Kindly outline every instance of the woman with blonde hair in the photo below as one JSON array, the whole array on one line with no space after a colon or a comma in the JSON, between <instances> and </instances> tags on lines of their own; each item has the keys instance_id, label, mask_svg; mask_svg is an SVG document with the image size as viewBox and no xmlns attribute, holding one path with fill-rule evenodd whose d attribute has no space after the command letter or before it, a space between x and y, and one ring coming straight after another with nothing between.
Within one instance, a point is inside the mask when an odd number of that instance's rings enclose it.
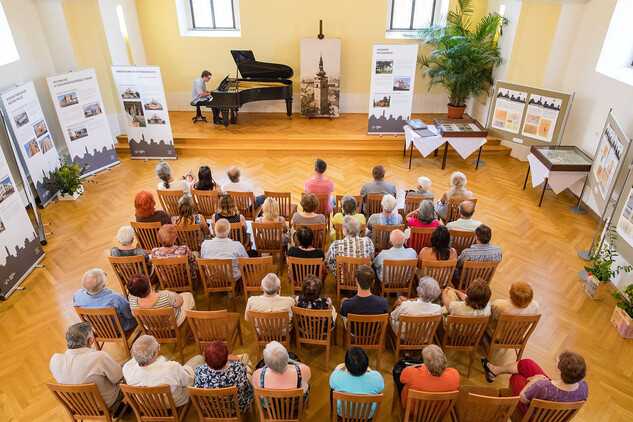
<instances>
[{"instance_id":1,"label":"woman with blonde hair","mask_svg":"<svg viewBox=\"0 0 633 422\"><path fill-rule=\"evenodd\" d=\"M472 199L473 195L472 192L466 189L467 180L465 175L461 172L454 172L451 176L450 181L451 189L443 194L442 198L437 203L435 208L436 214L446 222L449 203L451 198L460 198L463 200Z\"/></svg>"},{"instance_id":2,"label":"woman with blonde hair","mask_svg":"<svg viewBox=\"0 0 633 422\"><path fill-rule=\"evenodd\" d=\"M284 217L279 215L280 211L278 201L270 197L266 198L262 206L262 216L256 218L255 223L273 223L280 222L282 225L282 242L284 247L288 244L289 238L289 230L288 225Z\"/></svg>"},{"instance_id":3,"label":"woman with blonde hair","mask_svg":"<svg viewBox=\"0 0 633 422\"><path fill-rule=\"evenodd\" d=\"M210 230L206 221L200 214L196 213L196 209L192 197L188 195L184 195L179 199L178 205L179 215L173 217L172 221L174 225L180 226L191 225L199 225L202 235L206 236L210 234Z\"/></svg>"},{"instance_id":4,"label":"woman with blonde hair","mask_svg":"<svg viewBox=\"0 0 633 422\"><path fill-rule=\"evenodd\" d=\"M245 219L243 215L241 215L234 198L230 194L225 194L220 197L217 212L212 217L211 221L213 225L221 219L225 219L229 221L229 223L241 223L244 241L246 241L248 236L248 227Z\"/></svg>"}]
</instances>

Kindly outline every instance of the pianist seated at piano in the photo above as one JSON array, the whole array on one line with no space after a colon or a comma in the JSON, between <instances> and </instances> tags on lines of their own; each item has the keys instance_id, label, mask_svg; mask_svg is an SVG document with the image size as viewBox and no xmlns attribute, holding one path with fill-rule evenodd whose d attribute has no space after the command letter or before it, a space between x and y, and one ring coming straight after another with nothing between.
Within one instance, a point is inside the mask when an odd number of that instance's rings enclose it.
<instances>
[{"instance_id":1,"label":"pianist seated at piano","mask_svg":"<svg viewBox=\"0 0 633 422\"><path fill-rule=\"evenodd\" d=\"M206 120L202 115L200 106L208 106L213 98L207 89L206 84L210 79L212 75L208 70L204 70L199 78L194 80L192 91L192 105L196 104L196 115L193 119L194 123L198 120ZM220 114L219 109L212 107L214 124L222 124L219 114Z\"/></svg>"}]
</instances>

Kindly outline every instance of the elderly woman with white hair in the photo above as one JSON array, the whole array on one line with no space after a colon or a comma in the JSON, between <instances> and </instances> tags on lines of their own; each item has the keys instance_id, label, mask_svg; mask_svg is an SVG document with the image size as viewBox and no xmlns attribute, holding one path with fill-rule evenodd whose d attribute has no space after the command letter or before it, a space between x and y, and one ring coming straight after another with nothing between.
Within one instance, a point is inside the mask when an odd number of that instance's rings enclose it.
<instances>
[{"instance_id":1,"label":"elderly woman with white hair","mask_svg":"<svg viewBox=\"0 0 633 422\"><path fill-rule=\"evenodd\" d=\"M288 311L291 321L292 317L292 307L295 303L295 300L291 297L278 295L281 289L281 282L275 273L269 273L261 280L261 289L264 294L259 296L252 296L248 298L245 311L245 320L249 321L249 311Z\"/></svg>"},{"instance_id":2,"label":"elderly woman with white hair","mask_svg":"<svg viewBox=\"0 0 633 422\"><path fill-rule=\"evenodd\" d=\"M466 189L467 180L465 175L461 172L458 171L451 174L450 183L451 187L449 191L445 192L442 197L437 203L435 207L435 211L439 217L446 221L449 202L450 198L459 198L463 200L472 199L473 195L472 192Z\"/></svg>"},{"instance_id":3,"label":"elderly woman with white hair","mask_svg":"<svg viewBox=\"0 0 633 422\"><path fill-rule=\"evenodd\" d=\"M150 258L144 249L135 247L133 246L134 236L134 229L130 226L122 226L119 230L116 236L120 246L111 247L110 256L115 257L120 257L143 256L147 265L150 266Z\"/></svg>"},{"instance_id":4,"label":"elderly woman with white hair","mask_svg":"<svg viewBox=\"0 0 633 422\"><path fill-rule=\"evenodd\" d=\"M325 257L325 264L331 272L336 273L336 260L337 256L370 258L373 258L375 250L372 240L368 237L359 237L361 225L358 220L351 216L345 216L342 223L343 239L332 242Z\"/></svg>"},{"instance_id":5,"label":"elderly woman with white hair","mask_svg":"<svg viewBox=\"0 0 633 422\"><path fill-rule=\"evenodd\" d=\"M431 315L441 315L441 306L432 302L440 296L441 290L437 281L431 277L426 276L421 278L416 289L418 297L410 299L404 296L400 296L396 301L391 315L391 326L394 333L397 333L399 328L399 317L402 315L412 315L416 316Z\"/></svg>"},{"instance_id":6,"label":"elderly woman with white hair","mask_svg":"<svg viewBox=\"0 0 633 422\"><path fill-rule=\"evenodd\" d=\"M190 191L191 185L195 183L195 179L191 171L184 176L183 176L181 180L174 180L171 168L167 162L160 162L156 167L155 171L157 176L160 180L157 187L158 190L182 190L183 192L188 194Z\"/></svg>"},{"instance_id":7,"label":"elderly woman with white hair","mask_svg":"<svg viewBox=\"0 0 633 422\"><path fill-rule=\"evenodd\" d=\"M383 211L380 213L372 214L367 221L367 237L373 239L373 226L378 225L399 225L403 224L403 217L396 211L397 202L394 196L390 195L384 195L381 204Z\"/></svg>"},{"instance_id":8,"label":"elderly woman with white hair","mask_svg":"<svg viewBox=\"0 0 633 422\"><path fill-rule=\"evenodd\" d=\"M311 374L310 368L304 364L290 359L288 352L284 346L275 340L267 344L263 352L265 365L253 373L251 381L254 386L260 388L283 390L288 389L302 388L304 392L304 402L308 398Z\"/></svg>"},{"instance_id":9,"label":"elderly woman with white hair","mask_svg":"<svg viewBox=\"0 0 633 422\"><path fill-rule=\"evenodd\" d=\"M422 176L417 179L417 183L416 190L408 190L406 193L406 197L414 197L429 198L433 198L434 194L430 190L432 183L428 177Z\"/></svg>"}]
</instances>

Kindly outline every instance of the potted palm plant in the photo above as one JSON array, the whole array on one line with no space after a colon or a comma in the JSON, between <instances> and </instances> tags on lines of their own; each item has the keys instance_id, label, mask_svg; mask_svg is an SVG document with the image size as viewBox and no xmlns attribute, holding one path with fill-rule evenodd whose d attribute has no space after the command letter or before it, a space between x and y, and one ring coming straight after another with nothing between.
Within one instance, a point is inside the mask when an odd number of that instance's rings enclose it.
<instances>
[{"instance_id":1,"label":"potted palm plant","mask_svg":"<svg viewBox=\"0 0 633 422\"><path fill-rule=\"evenodd\" d=\"M59 165L51 174L51 180L46 184L49 186L59 191L58 199L63 201L70 200L76 200L83 192L83 187L81 181L81 176L84 172L85 168L80 168L78 164L72 162L69 155L65 155L59 158Z\"/></svg>"},{"instance_id":2,"label":"potted palm plant","mask_svg":"<svg viewBox=\"0 0 633 422\"><path fill-rule=\"evenodd\" d=\"M508 24L507 19L497 13L491 13L481 19L474 29L471 20L473 12L473 0L459 0L456 10L447 12L446 25L435 25L418 31L421 45L429 46L432 50L428 55L421 55L418 60L424 70L424 74L429 77L429 90L436 85L443 85L448 92L449 98L448 110L450 118L462 118L468 99L488 91L494 82L492 75L493 68L503 62L498 42L502 27Z\"/></svg>"},{"instance_id":3,"label":"potted palm plant","mask_svg":"<svg viewBox=\"0 0 633 422\"><path fill-rule=\"evenodd\" d=\"M618 300L618 302L610 321L614 326L620 335L624 338L633 338L633 284L626 286L623 292L618 291L611 294Z\"/></svg>"},{"instance_id":4,"label":"potted palm plant","mask_svg":"<svg viewBox=\"0 0 633 422\"><path fill-rule=\"evenodd\" d=\"M607 283L621 271L630 272L633 267L620 265L614 268L613 265L618 254L613 245L617 237L616 229L613 225L607 224L605 231L605 238L602 244L596 251L592 252L589 258L591 265L584 267L588 274L587 279L584 283L584 291L593 299L599 300L604 298L608 289Z\"/></svg>"}]
</instances>

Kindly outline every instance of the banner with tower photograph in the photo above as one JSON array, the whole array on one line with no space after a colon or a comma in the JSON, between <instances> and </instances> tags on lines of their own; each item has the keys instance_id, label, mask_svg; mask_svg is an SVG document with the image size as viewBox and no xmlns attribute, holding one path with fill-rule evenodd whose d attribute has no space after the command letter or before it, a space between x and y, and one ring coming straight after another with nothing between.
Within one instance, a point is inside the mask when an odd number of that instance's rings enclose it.
<instances>
[{"instance_id":1,"label":"banner with tower photograph","mask_svg":"<svg viewBox=\"0 0 633 422\"><path fill-rule=\"evenodd\" d=\"M312 118L324 117L329 118L339 116L340 86L341 38L301 38L301 116Z\"/></svg>"},{"instance_id":2,"label":"banner with tower photograph","mask_svg":"<svg viewBox=\"0 0 633 422\"><path fill-rule=\"evenodd\" d=\"M85 168L82 178L119 163L112 135L109 128L107 118L94 69L90 68L47 77L47 81L52 99L71 160L81 168Z\"/></svg>"},{"instance_id":3,"label":"banner with tower photograph","mask_svg":"<svg viewBox=\"0 0 633 422\"><path fill-rule=\"evenodd\" d=\"M176 155L173 140L160 69L158 66L112 66L112 71L123 113L127 126L127 133L132 159L176 159Z\"/></svg>"},{"instance_id":4,"label":"banner with tower photograph","mask_svg":"<svg viewBox=\"0 0 633 422\"><path fill-rule=\"evenodd\" d=\"M369 102L369 109L368 134L392 134L403 133L406 120L410 119L412 106L414 85L418 52L418 43L412 44L377 44L373 46L370 95Z\"/></svg>"}]
</instances>

